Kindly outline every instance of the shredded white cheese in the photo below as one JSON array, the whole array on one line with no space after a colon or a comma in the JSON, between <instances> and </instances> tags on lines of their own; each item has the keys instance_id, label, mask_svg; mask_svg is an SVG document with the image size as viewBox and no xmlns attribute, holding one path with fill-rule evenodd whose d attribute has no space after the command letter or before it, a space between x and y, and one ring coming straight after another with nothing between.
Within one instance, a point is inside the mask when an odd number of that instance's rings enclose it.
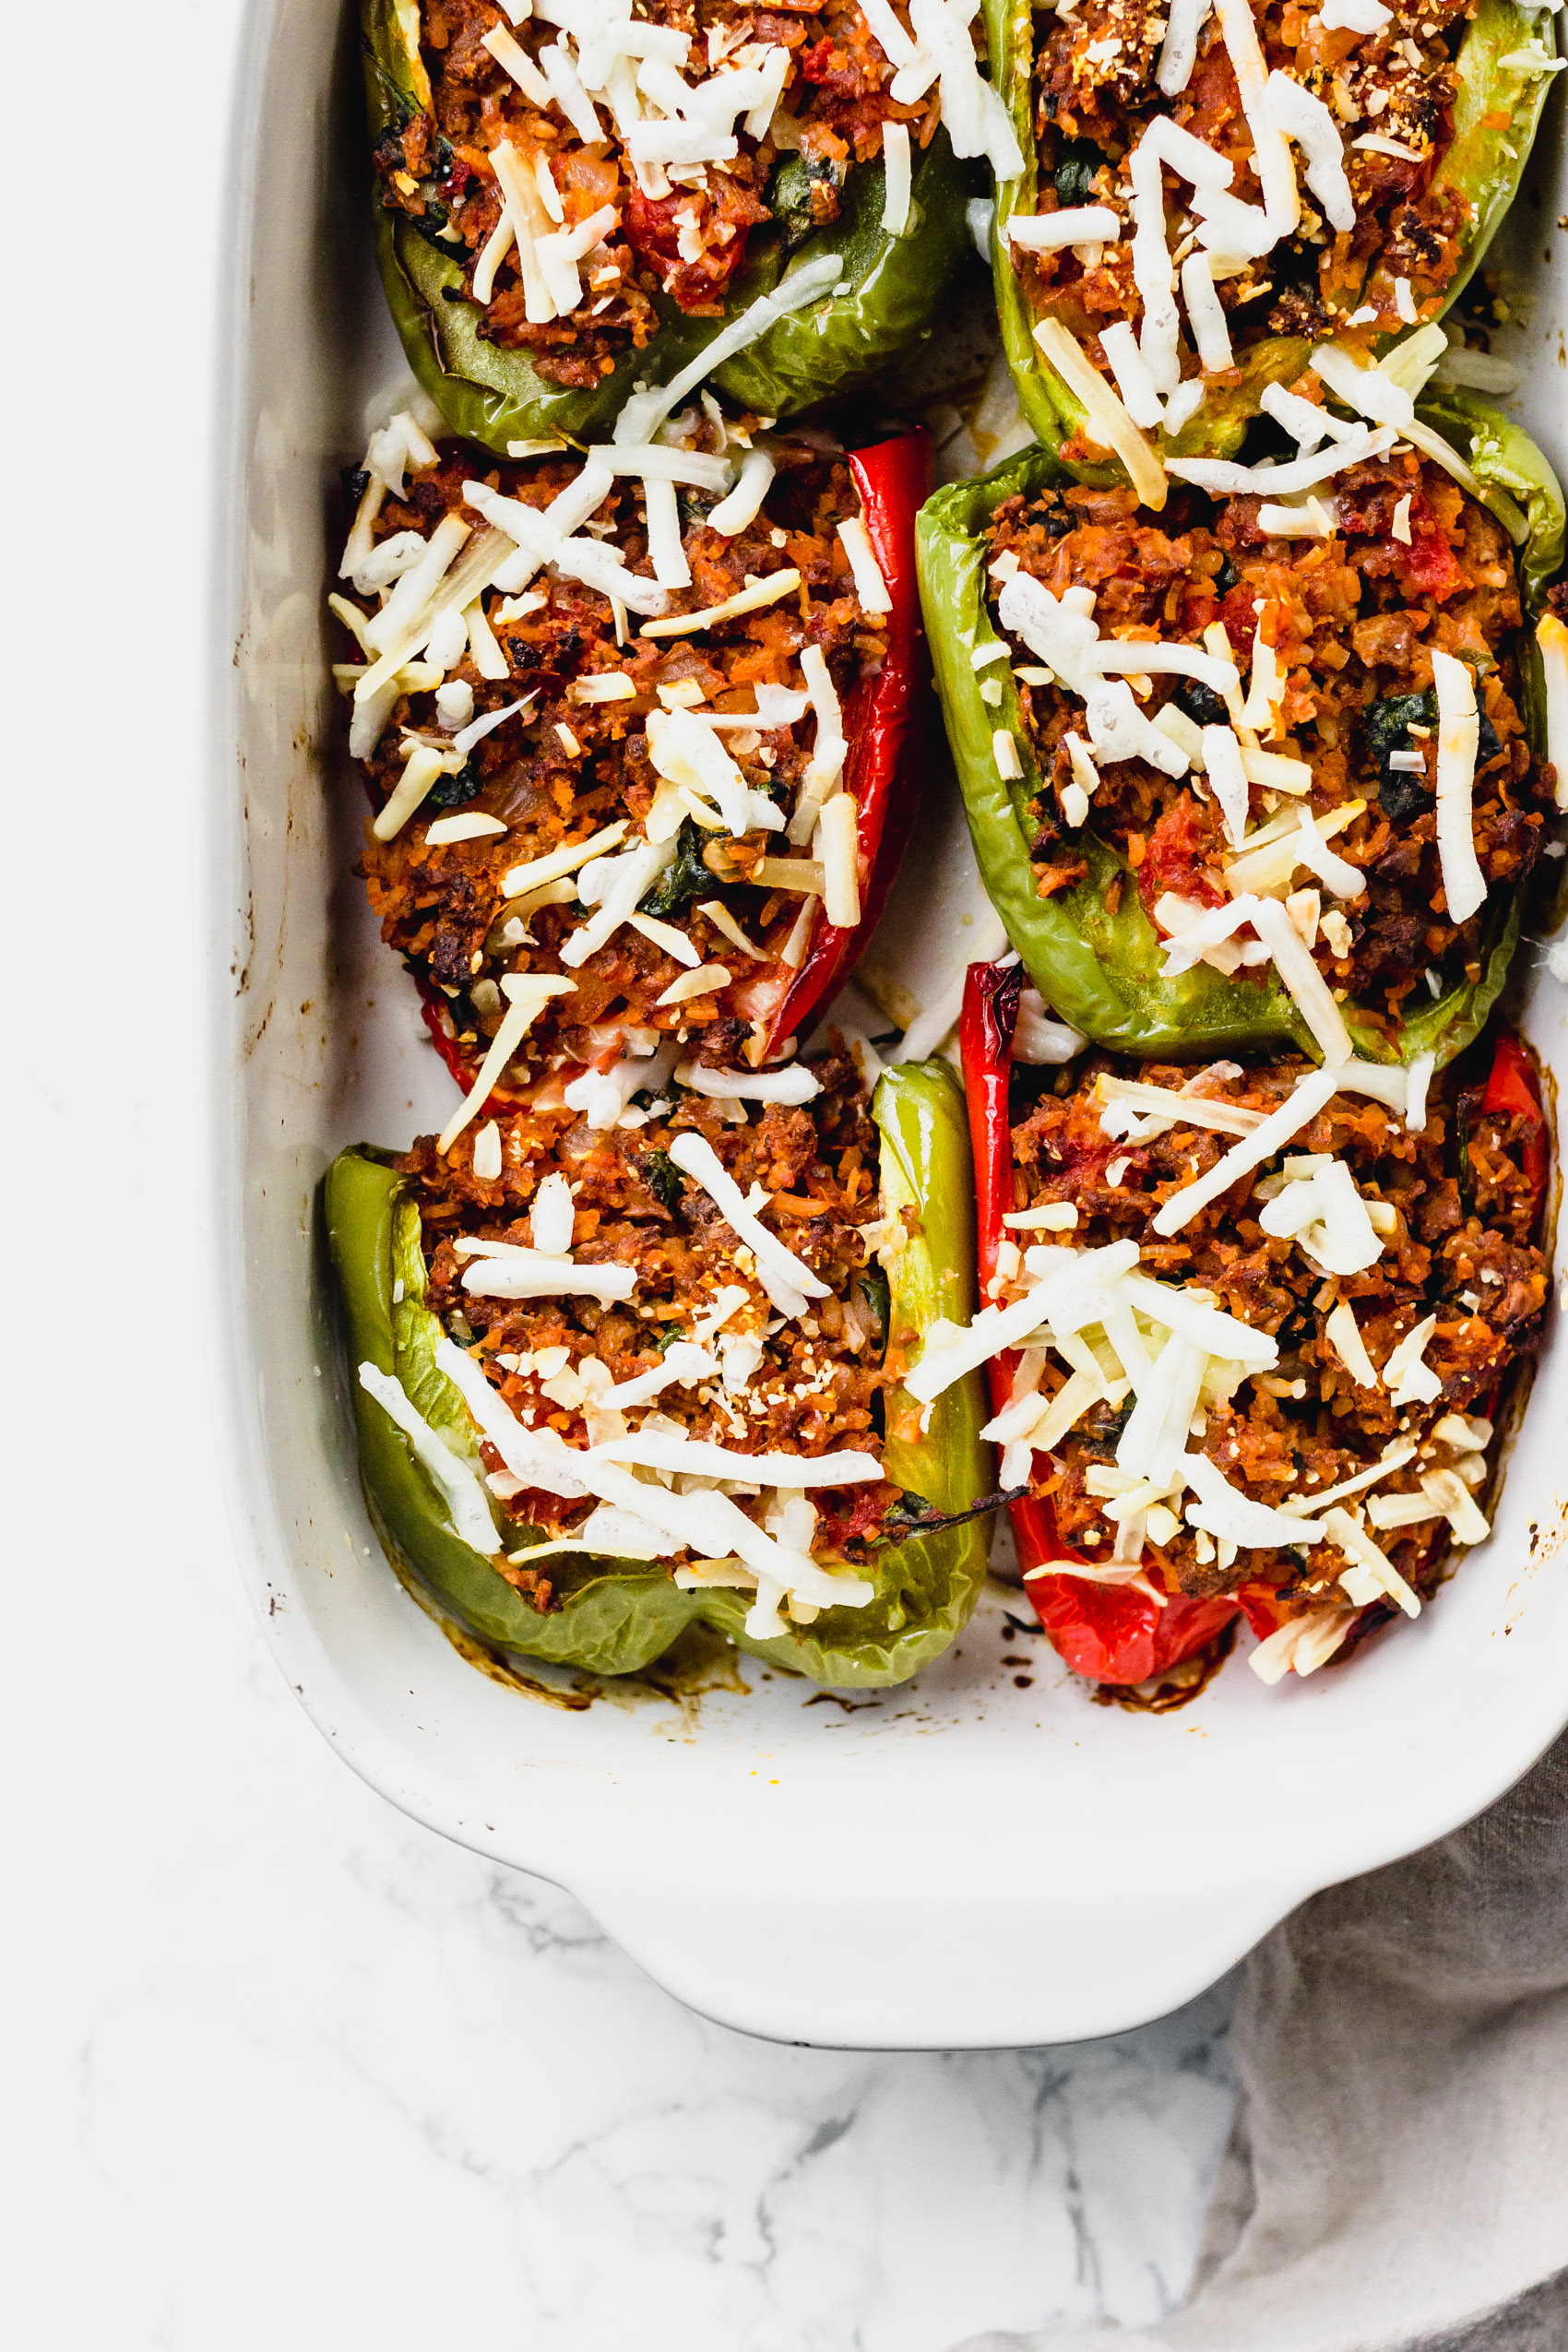
<instances>
[{"instance_id":1,"label":"shredded white cheese","mask_svg":"<svg viewBox=\"0 0 1568 2352\"><path fill-rule=\"evenodd\" d=\"M427 847L442 847L505 833L507 829L503 821L481 812L465 812L433 821L427 827L425 837Z\"/></svg>"},{"instance_id":2,"label":"shredded white cheese","mask_svg":"<svg viewBox=\"0 0 1568 2352\"><path fill-rule=\"evenodd\" d=\"M1039 320L1033 330L1035 341L1067 387L1084 408L1088 436L1121 458L1141 504L1155 511L1163 510L1167 496L1166 471L1134 422L1125 407L1087 358L1072 334L1060 321L1050 317Z\"/></svg>"},{"instance_id":3,"label":"shredded white cheese","mask_svg":"<svg viewBox=\"0 0 1568 2352\"><path fill-rule=\"evenodd\" d=\"M1263 1119L1253 1134L1238 1142L1212 1169L1170 1196L1155 1215L1152 1229L1164 1239L1181 1231L1209 1202L1221 1196L1240 1179L1277 1152L1317 1116L1337 1088L1336 1072L1326 1068L1304 1074L1285 1102ZM1277 911L1289 929L1289 921L1282 907Z\"/></svg>"},{"instance_id":4,"label":"shredded white cheese","mask_svg":"<svg viewBox=\"0 0 1568 2352\"><path fill-rule=\"evenodd\" d=\"M1271 114L1280 129L1295 141L1306 159L1306 181L1331 227L1343 233L1354 230L1357 215L1344 165L1342 137L1333 113L1320 99L1291 76L1277 69L1268 75L1265 96Z\"/></svg>"},{"instance_id":5,"label":"shredded white cheese","mask_svg":"<svg viewBox=\"0 0 1568 2352\"><path fill-rule=\"evenodd\" d=\"M1435 790L1437 843L1449 918L1455 923L1464 923L1485 902L1487 888L1474 849L1472 800L1479 722L1472 672L1464 663L1436 647L1431 653L1438 707L1438 741Z\"/></svg>"},{"instance_id":6,"label":"shredded white cheese","mask_svg":"<svg viewBox=\"0 0 1568 2352\"><path fill-rule=\"evenodd\" d=\"M501 991L508 1006L468 1095L443 1132L437 1143L437 1154L444 1157L479 1112L538 1015L552 997L575 992L576 982L556 976L506 974L500 980Z\"/></svg>"},{"instance_id":7,"label":"shredded white cheese","mask_svg":"<svg viewBox=\"0 0 1568 2352\"><path fill-rule=\"evenodd\" d=\"M1348 1372L1358 1385L1370 1390L1379 1386L1379 1378L1366 1348L1350 1301L1342 1300L1325 1318L1324 1334Z\"/></svg>"},{"instance_id":8,"label":"shredded white cheese","mask_svg":"<svg viewBox=\"0 0 1568 2352\"><path fill-rule=\"evenodd\" d=\"M1432 1403L1441 1394L1442 1382L1422 1360L1424 1350L1435 1331L1436 1313L1425 1318L1394 1348L1384 1367L1383 1379L1396 1405Z\"/></svg>"},{"instance_id":9,"label":"shredded white cheese","mask_svg":"<svg viewBox=\"0 0 1568 2352\"><path fill-rule=\"evenodd\" d=\"M892 599L862 517L853 516L839 522L837 534L849 557L859 600L867 613L885 613L892 610Z\"/></svg>"},{"instance_id":10,"label":"shredded white cheese","mask_svg":"<svg viewBox=\"0 0 1568 2352\"><path fill-rule=\"evenodd\" d=\"M1544 613L1538 623L1536 634L1546 689L1547 752L1556 770L1555 804L1559 810L1568 809L1568 630L1554 613Z\"/></svg>"},{"instance_id":11,"label":"shredded white cheese","mask_svg":"<svg viewBox=\"0 0 1568 2352\"><path fill-rule=\"evenodd\" d=\"M822 862L825 886L822 897L827 922L834 927L852 930L861 919L858 862L858 807L854 795L842 790L830 798L821 810L813 841L814 853Z\"/></svg>"},{"instance_id":12,"label":"shredded white cheese","mask_svg":"<svg viewBox=\"0 0 1568 2352\"><path fill-rule=\"evenodd\" d=\"M707 516L708 526L727 536L737 536L757 515L776 473L776 461L766 450L755 446L743 454L734 488Z\"/></svg>"},{"instance_id":13,"label":"shredded white cheese","mask_svg":"<svg viewBox=\"0 0 1568 2352\"><path fill-rule=\"evenodd\" d=\"M1230 460L1168 458L1166 470L1216 495L1250 494L1278 497L1305 491L1350 466L1388 453L1399 434L1390 426L1336 442L1331 448L1282 465L1243 465Z\"/></svg>"},{"instance_id":14,"label":"shredded white cheese","mask_svg":"<svg viewBox=\"0 0 1568 2352\"><path fill-rule=\"evenodd\" d=\"M1167 28L1157 69L1158 86L1167 97L1176 97L1186 89L1195 62L1199 37L1212 9L1213 0L1171 0L1167 12Z\"/></svg>"},{"instance_id":15,"label":"shredded white cheese","mask_svg":"<svg viewBox=\"0 0 1568 2352\"><path fill-rule=\"evenodd\" d=\"M911 156L908 123L887 119L883 124L883 150L885 194L882 226L885 234L901 237L909 224L911 187Z\"/></svg>"},{"instance_id":16,"label":"shredded white cheese","mask_svg":"<svg viewBox=\"0 0 1568 2352\"><path fill-rule=\"evenodd\" d=\"M607 1303L630 1300L636 1288L636 1268L619 1265L576 1265L568 1255L463 1237L454 1244L459 1254L473 1254L475 1262L466 1266L460 1278L463 1289L473 1296L515 1301L562 1296L584 1296Z\"/></svg>"},{"instance_id":17,"label":"shredded white cheese","mask_svg":"<svg viewBox=\"0 0 1568 2352\"><path fill-rule=\"evenodd\" d=\"M1299 225L1301 209L1293 163L1265 65L1251 0L1215 0L1223 42L1235 72L1241 104L1253 142L1253 167L1264 192L1265 218L1273 239L1292 235Z\"/></svg>"},{"instance_id":18,"label":"shredded white cheese","mask_svg":"<svg viewBox=\"0 0 1568 2352\"><path fill-rule=\"evenodd\" d=\"M714 1099L736 1101L753 1100L771 1104L797 1105L813 1099L821 1090L819 1081L803 1063L793 1063L782 1068L744 1071L727 1071L687 1061L677 1065L674 1075L677 1082L690 1090Z\"/></svg>"},{"instance_id":19,"label":"shredded white cheese","mask_svg":"<svg viewBox=\"0 0 1568 2352\"><path fill-rule=\"evenodd\" d=\"M1087 244L1114 244L1120 242L1122 226L1120 216L1108 206L1068 207L1044 214L1011 214L1004 231L1008 242L1032 252L1055 252Z\"/></svg>"},{"instance_id":20,"label":"shredded white cheese","mask_svg":"<svg viewBox=\"0 0 1568 2352\"><path fill-rule=\"evenodd\" d=\"M688 1131L673 1138L669 1148L671 1160L703 1187L741 1241L753 1250L759 1277L777 1311L792 1320L803 1313L808 1300L827 1297L831 1290L758 1219L705 1138Z\"/></svg>"},{"instance_id":21,"label":"shredded white cheese","mask_svg":"<svg viewBox=\"0 0 1568 2352\"><path fill-rule=\"evenodd\" d=\"M398 1379L364 1360L358 1367L358 1380L409 1439L416 1457L439 1491L457 1538L488 1558L501 1549L484 1490L478 1473L453 1452L410 1400Z\"/></svg>"},{"instance_id":22,"label":"shredded white cheese","mask_svg":"<svg viewBox=\"0 0 1568 2352\"><path fill-rule=\"evenodd\" d=\"M1280 901L1261 897L1254 902L1251 919L1259 936L1268 947L1281 981L1292 997L1308 1028L1323 1051L1329 1073L1353 1060L1353 1047L1337 1004Z\"/></svg>"},{"instance_id":23,"label":"shredded white cheese","mask_svg":"<svg viewBox=\"0 0 1568 2352\"><path fill-rule=\"evenodd\" d=\"M1216 291L1211 254L1194 250L1182 266L1182 291L1201 368L1208 374L1227 370L1235 365L1226 314Z\"/></svg>"},{"instance_id":24,"label":"shredded white cheese","mask_svg":"<svg viewBox=\"0 0 1568 2352\"><path fill-rule=\"evenodd\" d=\"M502 878L501 888L503 899L512 899L576 872L589 860L604 855L623 841L627 830L627 820L618 819L579 843L563 848L510 868Z\"/></svg>"},{"instance_id":25,"label":"shredded white cheese","mask_svg":"<svg viewBox=\"0 0 1568 2352\"><path fill-rule=\"evenodd\" d=\"M799 590L802 577L797 568L788 567L760 579L716 605L695 612L646 623L640 631L641 636L656 638L691 633L760 609Z\"/></svg>"}]
</instances>

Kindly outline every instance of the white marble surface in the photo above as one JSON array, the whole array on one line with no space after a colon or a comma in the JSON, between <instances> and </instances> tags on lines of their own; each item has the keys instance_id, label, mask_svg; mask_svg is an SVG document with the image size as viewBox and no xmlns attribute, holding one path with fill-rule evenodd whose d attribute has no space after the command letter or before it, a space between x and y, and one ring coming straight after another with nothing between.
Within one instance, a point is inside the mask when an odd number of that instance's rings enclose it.
<instances>
[{"instance_id":1,"label":"white marble surface","mask_svg":"<svg viewBox=\"0 0 1568 2352\"><path fill-rule=\"evenodd\" d=\"M350 1776L300 1716L243 1610L217 1528L187 1524L103 1565L90 1656L33 1652L21 1701L40 1757L20 1915L47 1928L24 1961L21 2236L0 2301L20 2293L30 2346L213 2352L528 2345L531 2352L614 2352L634 2337L648 2352L933 2352L983 2325L1025 2327L1059 2313L1154 2317L1181 2292L1229 2112L1222 1997L1116 2041L1013 2054L864 2056L756 2044L688 2014L625 1960L567 1896L481 1862L402 1818Z\"/></svg>"},{"instance_id":2,"label":"white marble surface","mask_svg":"<svg viewBox=\"0 0 1568 2352\"><path fill-rule=\"evenodd\" d=\"M53 107L23 108L14 185L47 188L65 271L34 255L29 323L6 383L12 704L53 747L11 759L7 962L16 1119L6 1159L12 1385L3 1731L7 1802L4 2335L31 2352L255 2352L529 2346L530 2352L935 2351L973 2330L1099 2311L1145 2320L1181 2293L1229 2111L1222 1995L1115 2042L1013 2055L873 2057L755 2045L687 2014L636 1971L566 1896L493 1869L406 1821L351 1777L303 1719L242 1601L202 1413L201 1145L188 1100L208 974L192 917L205 448L227 95L240 13L232 0L170 0L158 31L107 0L86 0L72 17L71 53L93 62L73 116L72 155L121 158L139 189L63 160ZM59 22L22 26L16 88L58 88ZM156 271L125 232L166 211L177 184L195 202ZM30 882L68 835L85 860L80 889L65 906ZM84 557L113 618L78 635ZM157 512L135 493L160 479L173 491ZM108 542L104 492L126 493Z\"/></svg>"}]
</instances>

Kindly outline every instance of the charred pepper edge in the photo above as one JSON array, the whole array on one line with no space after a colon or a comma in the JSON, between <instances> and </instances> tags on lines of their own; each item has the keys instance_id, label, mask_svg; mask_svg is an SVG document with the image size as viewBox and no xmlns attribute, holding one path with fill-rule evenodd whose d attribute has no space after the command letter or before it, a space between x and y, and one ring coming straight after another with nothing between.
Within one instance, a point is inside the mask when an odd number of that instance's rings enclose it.
<instances>
[{"instance_id":1,"label":"charred pepper edge","mask_svg":"<svg viewBox=\"0 0 1568 2352\"><path fill-rule=\"evenodd\" d=\"M663 1652L689 1622L702 1621L771 1664L836 1687L879 1687L907 1680L947 1646L967 1621L984 1582L990 1549L990 1519L969 1520L882 1549L870 1570L880 1589L869 1610L831 1610L787 1641L752 1642L743 1633L748 1597L720 1590L680 1593L666 1573L637 1563L590 1563L562 1610L542 1616L450 1529L438 1496L402 1433L356 1383L360 1360L416 1380L416 1401L434 1426L467 1431L466 1409L439 1372L418 1379L412 1334L424 1317L416 1208L389 1156L362 1146L339 1154L325 1180L326 1221L335 1267L367 1507L393 1565L462 1629L502 1652L603 1673L636 1672ZM884 1209L911 1206L920 1224L891 1272L892 1331L923 1331L938 1314L965 1320L975 1311L973 1188L961 1089L945 1063L905 1064L880 1079L873 1109L881 1132ZM912 1441L890 1434L883 1450L888 1477L945 1516L962 1514L992 1492L991 1450L978 1435L986 1413L978 1374L936 1403L927 1435ZM901 1389L888 1397L889 1430L916 1409ZM912 1624L905 1598L924 1596L924 1610ZM393 1289L400 1267L406 1292L395 1304Z\"/></svg>"},{"instance_id":2,"label":"charred pepper edge","mask_svg":"<svg viewBox=\"0 0 1568 2352\"><path fill-rule=\"evenodd\" d=\"M1136 1053L1192 1054L1227 1044L1290 1042L1316 1060L1320 1052L1279 981L1229 979L1205 965L1168 981L1158 971L1158 935L1135 891L1124 889L1113 915L1104 909L1106 885L1127 868L1116 851L1086 828L1080 844L1089 870L1083 881L1044 901L1037 897L1029 854L1028 802L1043 788L1007 662L975 671L970 648L999 641L985 595L986 528L1001 502L1075 479L1050 448L1035 445L985 477L947 485L926 503L917 524L917 560L936 682L980 871L988 895L1048 1005L1104 1048ZM1473 396L1455 394L1420 403L1420 415L1458 447L1482 482L1485 502L1515 537L1527 610L1535 612L1563 558L1564 502L1554 473L1530 438ZM1523 897L1517 890L1494 895L1483 944L1481 980L1454 988L1403 1024L1400 1059L1431 1049L1443 1065L1479 1035L1502 991L1520 933ZM1546 754L1545 691L1533 634L1526 631L1519 646L1525 725L1537 755ZM1024 774L1008 783L997 772L992 733L1000 725L1013 731ZM1359 1021L1348 1002L1346 1019L1359 1051L1371 1060L1391 1059L1382 1031ZM1004 700L993 707L980 700L981 676L1001 682Z\"/></svg>"},{"instance_id":3,"label":"charred pepper edge","mask_svg":"<svg viewBox=\"0 0 1568 2352\"><path fill-rule=\"evenodd\" d=\"M1501 65L1502 58L1538 38L1539 21L1506 0L1481 0L1457 54L1459 98L1454 139L1432 180L1433 188L1453 187L1472 204L1476 217L1464 256L1436 316L1445 316L1478 268L1522 181L1553 76L1541 73L1529 81ZM1034 19L1031 0L982 0L990 55L1026 161L1022 176L996 186L992 238L992 272L1004 347L1024 415L1041 444L1057 455L1086 423L1084 408L1046 362L1033 339L1034 315L1010 261L1003 230L1013 212L1035 210L1039 186L1033 128ZM1238 355L1243 381L1217 399L1212 395L1196 419L1159 445L1170 455L1233 457L1268 382L1291 383L1306 363L1313 344L1305 338L1268 336ZM1060 459L1075 480L1107 488L1126 478L1121 463L1110 457L1102 464ZM1393 350L1406 336L1380 338L1379 351Z\"/></svg>"},{"instance_id":4,"label":"charred pepper edge","mask_svg":"<svg viewBox=\"0 0 1568 2352\"><path fill-rule=\"evenodd\" d=\"M373 196L376 258L389 306L410 368L454 430L505 457L508 442L557 432L568 438L606 438L635 380L664 381L696 356L733 317L806 259L839 253L846 267L841 288L826 301L775 323L758 341L715 369L709 386L742 409L777 419L790 417L861 387L894 354L929 332L969 240L964 203L980 184L974 168L958 162L941 128L914 161L909 220L896 237L883 231L884 172L878 160L861 164L849 176L840 217L785 255L764 253L742 267L720 315L690 319L662 292L654 297L661 328L641 350L628 350L595 390L550 386L521 352L505 352L480 339L472 303L443 301L444 290L460 286L462 270ZM372 141L396 122L398 105L419 110L422 63L408 45L408 10L393 0L361 0L364 78Z\"/></svg>"},{"instance_id":5,"label":"charred pepper edge","mask_svg":"<svg viewBox=\"0 0 1568 2352\"><path fill-rule=\"evenodd\" d=\"M1273 1619L1255 1590L1206 1597L1170 1595L1163 1610L1132 1586L1107 1586L1065 1575L1034 1580L1024 1587L1041 1623L1069 1668L1086 1679L1122 1688L1145 1683L1196 1655L1244 1614L1261 1636L1275 1630ZM990 1281L1004 1230L1002 1219L1012 1200L1011 1088L1014 1030L1019 993L1018 967L972 965L966 974L960 1038L978 1204L977 1257L982 1287ZM1512 1032L1501 1031L1495 1040L1488 1079L1477 1100L1480 1111L1533 1116L1538 1133L1525 1146L1523 1166L1533 1193L1533 1221L1538 1229L1545 1206L1550 1159L1549 1131L1538 1072L1527 1051ZM1009 1507L1020 1569L1079 1556L1059 1539L1049 1499L1028 1496ZM1007 1400L1015 1358L1007 1355L987 1366L994 1409ZM1441 1533L1434 1546L1453 1549Z\"/></svg>"},{"instance_id":6,"label":"charred pepper edge","mask_svg":"<svg viewBox=\"0 0 1568 2352\"><path fill-rule=\"evenodd\" d=\"M781 1000L765 1045L765 1058L777 1052L845 980L880 918L913 833L933 761L937 731L916 564L916 527L921 504L930 490L933 463L930 434L921 427L848 453L848 463L861 502L863 521L891 600L881 667L847 697L846 730L850 747L844 787L857 797L859 861L862 874L861 920L853 929L819 922L806 959ZM459 1045L446 997L427 972L414 970L422 1019L445 1067L466 1093L475 1068ZM511 1099L504 1082L492 1091L490 1101Z\"/></svg>"}]
</instances>

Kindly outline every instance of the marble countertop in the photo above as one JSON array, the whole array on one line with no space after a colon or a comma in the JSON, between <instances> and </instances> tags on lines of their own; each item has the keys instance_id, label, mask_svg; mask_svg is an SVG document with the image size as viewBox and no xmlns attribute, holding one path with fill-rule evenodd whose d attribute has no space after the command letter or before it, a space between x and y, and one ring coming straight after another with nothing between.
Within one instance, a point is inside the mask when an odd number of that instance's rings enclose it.
<instances>
[{"instance_id":1,"label":"marble countertop","mask_svg":"<svg viewBox=\"0 0 1568 2352\"><path fill-rule=\"evenodd\" d=\"M34 1648L22 1708L44 1754L51 1718L73 1725L35 1813L25 1916L49 1924L27 2001L28 2239L59 2331L27 2342L193 2352L527 2344L530 2352L620 2352L632 2322L645 2352L935 2352L984 2326L1025 2328L1058 2314L1154 2318L1182 2291L1230 2110L1223 1991L1144 2030L1099 2043L1008 2053L864 2055L756 2043L689 2014L628 1962L568 1896L461 1851L398 1814L350 1774L302 1716L244 1610L206 1473L195 1467L184 1521L102 1564L90 1654Z\"/></svg>"},{"instance_id":2,"label":"marble countertop","mask_svg":"<svg viewBox=\"0 0 1568 2352\"><path fill-rule=\"evenodd\" d=\"M227 94L239 50L238 0L177 0L158 42L107 0L86 0L72 22L96 69L76 119L81 151L169 153L201 200L156 290L101 208L102 186L62 169L38 112L22 125L21 184L49 186L58 248L81 257L76 283L41 261L26 360L8 375L11 548L34 550L7 642L32 721L84 718L42 770L12 772L11 871L24 879L57 856L63 821L93 860L75 909L24 885L7 921L21 1106L12 1155L12 1360L24 1435L8 1487L6 1741L11 1820L6 1966L9 2339L35 2352L267 2352L524 2344L543 2351L736 2352L934 2352L973 2331L1096 2312L1145 2321L1182 2293L1230 2113L1222 1990L1160 2024L1105 2043L1008 2054L866 2056L755 2044L687 2013L628 1963L568 1897L478 1860L403 1818L351 1776L306 1722L266 1653L235 1575L192 1340L206 1272L190 1259L207 1149L188 1101L211 976L191 915L202 792L196 701ZM96 581L136 592L91 651L65 625L101 517L104 467L127 501ZM54 30L20 28L19 87L47 88ZM153 529L137 492L172 451L177 494ZM76 537L49 529L63 480L81 519Z\"/></svg>"}]
</instances>

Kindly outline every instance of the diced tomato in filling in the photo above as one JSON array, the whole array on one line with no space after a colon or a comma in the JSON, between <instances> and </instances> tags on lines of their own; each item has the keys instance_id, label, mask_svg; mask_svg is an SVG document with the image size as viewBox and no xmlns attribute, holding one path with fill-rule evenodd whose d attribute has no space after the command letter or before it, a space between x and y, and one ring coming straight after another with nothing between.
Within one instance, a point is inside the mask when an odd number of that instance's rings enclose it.
<instances>
[{"instance_id":1,"label":"diced tomato in filling","mask_svg":"<svg viewBox=\"0 0 1568 2352\"><path fill-rule=\"evenodd\" d=\"M1234 655L1241 664L1244 674L1250 661L1254 632L1259 588L1253 580L1243 578L1229 590L1218 605L1218 617L1226 628Z\"/></svg>"},{"instance_id":2,"label":"diced tomato in filling","mask_svg":"<svg viewBox=\"0 0 1568 2352\"><path fill-rule=\"evenodd\" d=\"M1157 821L1147 837L1145 856L1136 876L1144 908L1153 921L1156 903L1168 892L1209 907L1223 904L1223 896L1209 879L1203 863L1208 842L1207 820L1193 795L1184 792Z\"/></svg>"},{"instance_id":3,"label":"diced tomato in filling","mask_svg":"<svg viewBox=\"0 0 1568 2352\"><path fill-rule=\"evenodd\" d=\"M1455 558L1447 535L1434 524L1422 526L1413 515L1412 543L1408 550L1398 541L1390 542L1396 572L1407 592L1420 592L1442 601L1466 584L1464 572Z\"/></svg>"},{"instance_id":4,"label":"diced tomato in filling","mask_svg":"<svg viewBox=\"0 0 1568 2352\"><path fill-rule=\"evenodd\" d=\"M849 54L830 38L826 38L810 48L801 58L800 68L802 78L843 99L856 99L874 93L874 86Z\"/></svg>"},{"instance_id":5,"label":"diced tomato in filling","mask_svg":"<svg viewBox=\"0 0 1568 2352\"><path fill-rule=\"evenodd\" d=\"M1516 1118L1520 1123L1520 1147L1521 1164L1537 1207L1542 1200L1550 1170L1550 1150L1537 1072L1528 1053L1518 1039L1506 1033L1497 1039L1491 1069L1482 1100L1482 1111L1499 1118Z\"/></svg>"},{"instance_id":6,"label":"diced tomato in filling","mask_svg":"<svg viewBox=\"0 0 1568 2352\"><path fill-rule=\"evenodd\" d=\"M691 262L682 255L679 245L682 224L676 213L690 208L694 200L689 191L680 190L664 198L650 198L634 184L626 206L624 234L639 258L659 270L667 291L672 292L684 308L721 301L732 275L743 257L746 241L744 227L736 228L727 244L706 244L700 258Z\"/></svg>"}]
</instances>

